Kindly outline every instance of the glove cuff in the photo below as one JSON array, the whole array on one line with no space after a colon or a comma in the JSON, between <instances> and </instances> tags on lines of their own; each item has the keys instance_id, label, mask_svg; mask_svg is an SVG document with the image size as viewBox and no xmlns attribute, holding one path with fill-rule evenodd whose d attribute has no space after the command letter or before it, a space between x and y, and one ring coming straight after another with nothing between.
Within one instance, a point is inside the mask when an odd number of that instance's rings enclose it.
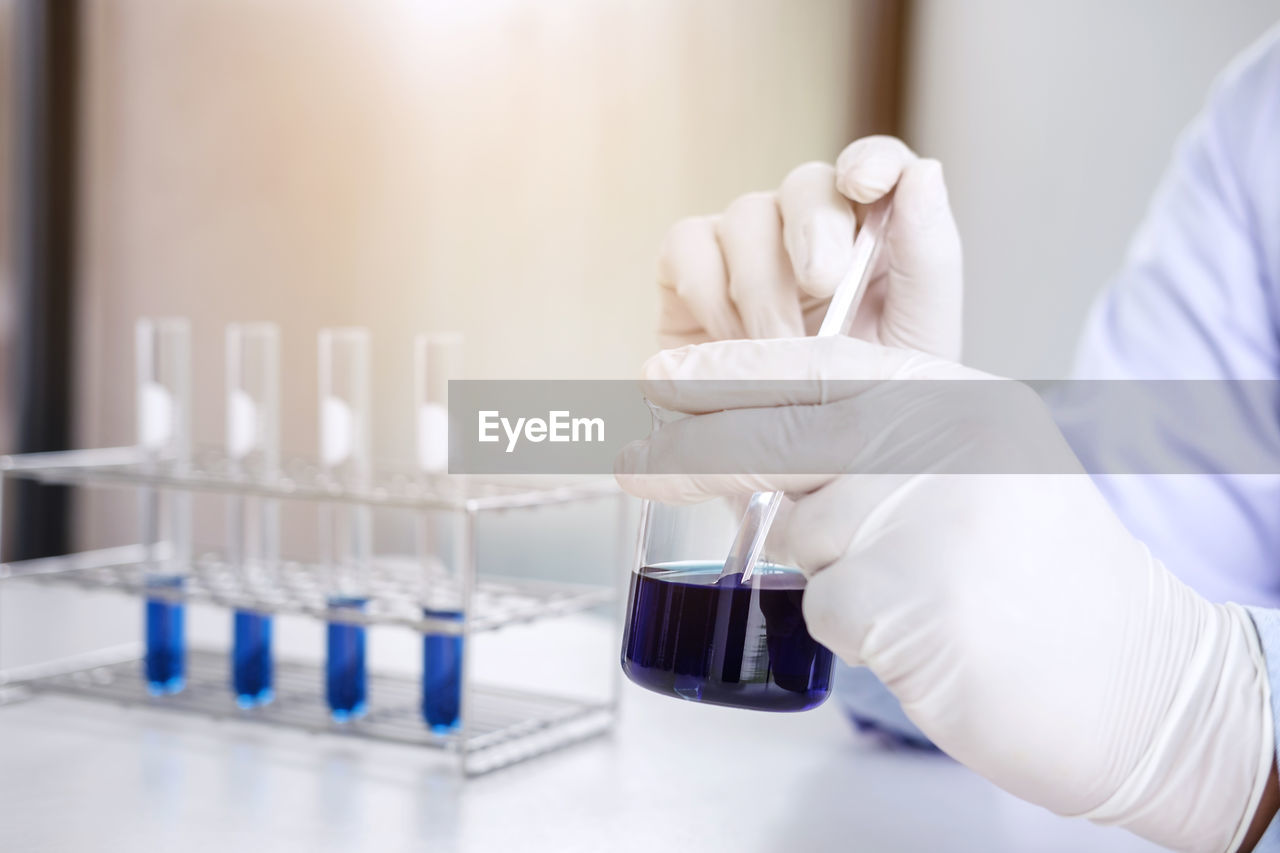
<instances>
[{"instance_id":1,"label":"glove cuff","mask_svg":"<svg viewBox=\"0 0 1280 853\"><path fill-rule=\"evenodd\" d=\"M1266 665L1252 620L1243 608L1234 604L1209 604L1191 592L1190 616L1197 637L1188 656L1168 673L1176 687L1146 751L1122 785L1104 802L1084 816L1095 822L1120 825L1159 844L1178 850L1230 853L1239 848L1269 777L1275 742Z\"/></svg>"}]
</instances>

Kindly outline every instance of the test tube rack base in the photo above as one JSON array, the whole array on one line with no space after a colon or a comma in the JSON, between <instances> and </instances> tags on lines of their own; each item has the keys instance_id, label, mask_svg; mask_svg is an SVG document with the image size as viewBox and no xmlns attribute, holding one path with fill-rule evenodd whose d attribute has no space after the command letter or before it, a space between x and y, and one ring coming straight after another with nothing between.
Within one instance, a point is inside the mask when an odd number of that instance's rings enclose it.
<instances>
[{"instance_id":1,"label":"test tube rack base","mask_svg":"<svg viewBox=\"0 0 1280 853\"><path fill-rule=\"evenodd\" d=\"M227 687L230 676L226 653L190 648L187 659L187 685L181 693L159 697L151 695L139 675L141 663L135 649L105 660L87 656L24 672L15 671L0 693L0 706L44 694L59 695L113 703L120 706L190 714L218 720L291 728L321 735L367 739L444 751L461 758L466 776L481 775L608 732L616 712L610 703L595 703L481 684L473 687L468 708L469 722L466 731L439 734L421 724L419 680L407 675L372 673L369 688L377 703L363 719L334 723L323 700L323 668L315 663L276 660L276 700L267 705L249 709L240 708Z\"/></svg>"}]
</instances>

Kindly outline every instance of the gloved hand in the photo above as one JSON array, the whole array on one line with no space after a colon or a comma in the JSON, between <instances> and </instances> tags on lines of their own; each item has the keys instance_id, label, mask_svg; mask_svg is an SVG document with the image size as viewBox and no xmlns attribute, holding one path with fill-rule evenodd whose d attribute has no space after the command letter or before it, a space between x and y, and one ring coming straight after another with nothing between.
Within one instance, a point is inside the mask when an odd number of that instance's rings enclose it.
<instances>
[{"instance_id":1,"label":"gloved hand","mask_svg":"<svg viewBox=\"0 0 1280 853\"><path fill-rule=\"evenodd\" d=\"M850 264L856 217L860 220L865 206L894 191L893 207L867 293L850 329L853 336L892 346L909 347L953 359L959 357L961 334L962 262L960 241L938 161L918 158L899 139L873 135L851 143L833 166L815 161L792 170L776 192L757 192L737 198L721 215L686 218L675 224L666 235L659 265L661 304L659 340L663 348L720 339L791 337L815 333L833 291Z\"/></svg>"},{"instance_id":2,"label":"gloved hand","mask_svg":"<svg viewBox=\"0 0 1280 853\"><path fill-rule=\"evenodd\" d=\"M810 632L847 662L866 665L897 695L910 719L942 749L1013 794L1061 813L1119 825L1177 850L1229 851L1239 847L1272 769L1273 739L1265 665L1249 615L1235 604L1213 605L1176 579L1118 520L1070 451L1040 399L1026 387L919 353L839 338L715 342L658 354L645 365L645 392L658 406L692 414L626 449L618 460L619 482L633 495L676 502L784 488L795 501L774 525L783 554L811 576L803 604Z\"/></svg>"}]
</instances>

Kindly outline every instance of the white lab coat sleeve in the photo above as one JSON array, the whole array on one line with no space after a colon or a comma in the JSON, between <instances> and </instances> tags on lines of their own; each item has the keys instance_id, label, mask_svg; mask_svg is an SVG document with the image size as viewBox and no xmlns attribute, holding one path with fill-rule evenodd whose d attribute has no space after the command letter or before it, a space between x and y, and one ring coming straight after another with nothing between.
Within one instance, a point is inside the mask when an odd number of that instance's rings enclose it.
<instances>
[{"instance_id":1,"label":"white lab coat sleeve","mask_svg":"<svg viewBox=\"0 0 1280 853\"><path fill-rule=\"evenodd\" d=\"M1074 372L1077 379L1278 379L1280 373L1280 25L1240 56L1220 77L1205 108L1184 133L1120 272L1094 305L1079 346ZM1125 523L1178 575L1211 599L1280 606L1280 476L1220 476L1211 452L1203 455L1204 439L1176 423L1153 424L1151 429L1129 429L1133 446L1117 448L1115 436L1104 436L1085 419L1062 411L1059 424ZM1265 395L1242 395L1242 405L1260 405L1259 412L1232 412L1233 422L1255 425L1260 446L1280 446L1280 384L1272 382ZM1104 455L1122 452L1129 469L1143 470L1142 460L1182 453L1203 476L1111 476Z\"/></svg>"}]
</instances>

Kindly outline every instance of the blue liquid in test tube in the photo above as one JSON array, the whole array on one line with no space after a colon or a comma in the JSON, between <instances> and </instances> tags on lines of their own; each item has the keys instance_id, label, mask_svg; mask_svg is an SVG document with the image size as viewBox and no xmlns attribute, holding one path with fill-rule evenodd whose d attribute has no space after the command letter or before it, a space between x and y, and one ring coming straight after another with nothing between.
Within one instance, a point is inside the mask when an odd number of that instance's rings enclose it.
<instances>
[{"instance_id":1,"label":"blue liquid in test tube","mask_svg":"<svg viewBox=\"0 0 1280 853\"><path fill-rule=\"evenodd\" d=\"M248 481L269 482L278 475L279 453L278 399L279 395L279 329L272 323L240 323L228 325L226 334L227 400L226 443L231 475ZM278 506L274 500L237 494L231 496L229 504L228 555L248 596L273 583L279 558L279 527ZM238 608L233 615L232 673L231 684L238 706L246 709L268 704L273 698L272 615Z\"/></svg>"},{"instance_id":2,"label":"blue liquid in test tube","mask_svg":"<svg viewBox=\"0 0 1280 853\"><path fill-rule=\"evenodd\" d=\"M449 433L448 382L461 376L462 337L455 333L420 334L415 340L414 371L418 459L424 490L429 493L436 478L447 477ZM460 549L466 537L452 525L457 519L425 512L418 520L418 548L425 584L422 594L424 618L457 623L462 628L461 592L462 580L459 574L465 559ZM461 633L424 632L423 657L421 711L426 726L436 734L446 734L459 728L463 666L464 642Z\"/></svg>"},{"instance_id":3,"label":"blue liquid in test tube","mask_svg":"<svg viewBox=\"0 0 1280 853\"><path fill-rule=\"evenodd\" d=\"M366 629L363 625L329 621L327 628L326 696L333 720L342 723L362 717L367 710ZM328 603L331 610L340 611L344 609L362 611L366 603L364 598L347 596L331 596Z\"/></svg>"},{"instance_id":4,"label":"blue liquid in test tube","mask_svg":"<svg viewBox=\"0 0 1280 853\"><path fill-rule=\"evenodd\" d=\"M461 634L425 633L423 639L422 715L429 728L437 734L444 734L455 730L459 725L463 640ZM423 608L423 617L462 622L462 613L458 611Z\"/></svg>"},{"instance_id":5,"label":"blue liquid in test tube","mask_svg":"<svg viewBox=\"0 0 1280 853\"><path fill-rule=\"evenodd\" d=\"M184 586L190 559L190 496L178 490L143 489L141 495L141 540L148 550L144 581L147 592L144 609L145 638L144 677L150 694L163 695L180 692L185 685ZM142 318L135 328L137 444L149 472L182 475L189 465L190 418L189 391L190 378L189 325L184 318Z\"/></svg>"},{"instance_id":6,"label":"blue liquid in test tube","mask_svg":"<svg viewBox=\"0 0 1280 853\"><path fill-rule=\"evenodd\" d=\"M246 709L267 704L274 698L273 681L273 666L271 645L272 631L272 616L248 611L236 611L234 615L233 664L233 688L238 706Z\"/></svg>"},{"instance_id":7,"label":"blue liquid in test tube","mask_svg":"<svg viewBox=\"0 0 1280 853\"><path fill-rule=\"evenodd\" d=\"M367 709L366 626L342 622L342 615L363 612L368 601L371 554L372 519L368 505L321 505L320 533L329 573L326 680L326 697L333 720L342 723L361 717ZM361 329L322 329L319 338L319 397L320 455L325 477L335 486L361 491L368 488L371 480L370 453L370 351L368 331Z\"/></svg>"},{"instance_id":8,"label":"blue liquid in test tube","mask_svg":"<svg viewBox=\"0 0 1280 853\"><path fill-rule=\"evenodd\" d=\"M144 667L148 690L153 695L165 695L179 693L185 685L185 660L184 603L163 597L147 597L145 609L145 623L146 645ZM184 582L181 576L150 577L146 581L147 588L159 591L181 590Z\"/></svg>"}]
</instances>

